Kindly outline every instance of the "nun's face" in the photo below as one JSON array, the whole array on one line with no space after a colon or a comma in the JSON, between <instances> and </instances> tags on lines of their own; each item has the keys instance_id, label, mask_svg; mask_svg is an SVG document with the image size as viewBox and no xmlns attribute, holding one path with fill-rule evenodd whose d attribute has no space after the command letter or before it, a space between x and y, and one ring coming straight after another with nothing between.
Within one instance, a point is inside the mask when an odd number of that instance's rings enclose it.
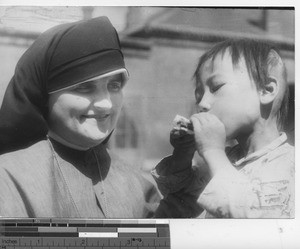
<instances>
[{"instance_id":1,"label":"nun's face","mask_svg":"<svg viewBox=\"0 0 300 249\"><path fill-rule=\"evenodd\" d=\"M89 81L81 84L49 95L49 111L48 122L50 133L61 141L65 141L67 145L72 145L76 148L87 149L95 146L101 143L111 132L115 127L122 106L123 98L122 88L123 84L123 79L121 74L111 76Z\"/></svg>"}]
</instances>

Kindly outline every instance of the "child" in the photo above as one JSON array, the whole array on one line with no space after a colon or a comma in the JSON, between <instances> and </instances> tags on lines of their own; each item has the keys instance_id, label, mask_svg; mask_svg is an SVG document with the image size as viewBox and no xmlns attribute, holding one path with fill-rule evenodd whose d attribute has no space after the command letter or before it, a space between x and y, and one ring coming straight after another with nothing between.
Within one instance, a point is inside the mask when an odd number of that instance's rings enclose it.
<instances>
[{"instance_id":1,"label":"child","mask_svg":"<svg viewBox=\"0 0 300 249\"><path fill-rule=\"evenodd\" d=\"M203 159L209 170L211 179L203 190L203 184L187 164L180 167L180 172L186 172L185 176L181 175L185 193L202 192L196 202L206 210L206 217L247 218L294 218L294 148L286 142L286 134L281 131L287 113L288 97L288 92L285 66L277 50L268 44L252 40L228 40L217 45L201 57L195 73L196 85L195 95L200 112L190 117L193 125L196 150ZM225 154L225 141L236 139L239 143L229 153ZM158 165L158 169L162 169L166 165L163 161ZM179 164L173 163L172 175L175 171ZM169 160L175 157L177 148ZM188 154L186 160L192 159ZM242 158L236 156L242 154ZM161 180L159 185L163 185Z\"/></svg>"}]
</instances>

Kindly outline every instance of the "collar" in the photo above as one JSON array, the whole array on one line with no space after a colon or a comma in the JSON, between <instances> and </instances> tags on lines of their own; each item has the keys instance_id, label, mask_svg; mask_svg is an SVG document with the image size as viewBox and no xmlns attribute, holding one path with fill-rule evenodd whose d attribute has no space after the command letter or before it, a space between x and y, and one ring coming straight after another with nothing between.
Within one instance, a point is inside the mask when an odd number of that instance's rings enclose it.
<instances>
[{"instance_id":1,"label":"collar","mask_svg":"<svg viewBox=\"0 0 300 249\"><path fill-rule=\"evenodd\" d=\"M247 162L256 160L257 159L263 156L279 147L281 145L286 142L287 138L286 134L283 132L281 132L279 137L269 144L261 149L250 154L243 158L242 158L234 163L234 166L241 166Z\"/></svg>"},{"instance_id":2,"label":"collar","mask_svg":"<svg viewBox=\"0 0 300 249\"><path fill-rule=\"evenodd\" d=\"M52 145L55 151L61 158L72 163L79 162L83 163L85 162L85 158L88 151L77 150L73 148L67 146L59 142L53 138L52 137L48 137L48 138Z\"/></svg>"},{"instance_id":3,"label":"collar","mask_svg":"<svg viewBox=\"0 0 300 249\"><path fill-rule=\"evenodd\" d=\"M81 172L90 178L94 181L98 180L99 174L101 179L105 179L107 175L110 168L111 163L111 159L108 153L106 145L100 144L86 151L77 150L66 146L60 143L49 136L48 140L51 144L55 152L53 155L57 154L61 158L71 164Z\"/></svg>"}]
</instances>

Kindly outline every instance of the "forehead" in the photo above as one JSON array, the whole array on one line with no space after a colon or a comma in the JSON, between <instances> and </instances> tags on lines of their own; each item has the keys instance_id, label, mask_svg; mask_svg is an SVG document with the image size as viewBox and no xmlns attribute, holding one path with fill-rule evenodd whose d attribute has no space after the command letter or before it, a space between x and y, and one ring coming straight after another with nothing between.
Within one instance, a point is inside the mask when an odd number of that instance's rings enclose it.
<instances>
[{"instance_id":1,"label":"forehead","mask_svg":"<svg viewBox=\"0 0 300 249\"><path fill-rule=\"evenodd\" d=\"M83 81L75 83L75 84L69 86L55 91L49 92L50 95L56 93L69 91L79 86L91 84L106 84L113 81L117 81L122 83L122 85L124 85L128 79L128 74L126 70L126 75L124 70L117 70L117 72L114 72L103 75L92 77Z\"/></svg>"},{"instance_id":2,"label":"forehead","mask_svg":"<svg viewBox=\"0 0 300 249\"><path fill-rule=\"evenodd\" d=\"M220 52L214 57L210 58L206 61L203 64L200 69L200 77L202 82L205 82L206 79L210 77L217 76L231 76L237 74L244 74L244 72L246 76L248 76L248 72L245 60L242 54L241 56L236 64L233 63L231 54L227 49L224 53Z\"/></svg>"},{"instance_id":3,"label":"forehead","mask_svg":"<svg viewBox=\"0 0 300 249\"><path fill-rule=\"evenodd\" d=\"M98 86L105 87L109 84L115 82L120 82L124 86L122 74L116 74L114 75L103 77L97 77L91 78L82 82L76 84L66 89L61 90L60 92L71 92L79 87L96 87Z\"/></svg>"},{"instance_id":4,"label":"forehead","mask_svg":"<svg viewBox=\"0 0 300 249\"><path fill-rule=\"evenodd\" d=\"M120 82L123 86L125 81L122 74L114 74L116 75L112 75L104 77L97 77L91 78L82 82L78 83L75 85L66 89L66 91L71 91L79 87L87 87L98 86L102 86L104 87L109 84L115 82Z\"/></svg>"}]
</instances>

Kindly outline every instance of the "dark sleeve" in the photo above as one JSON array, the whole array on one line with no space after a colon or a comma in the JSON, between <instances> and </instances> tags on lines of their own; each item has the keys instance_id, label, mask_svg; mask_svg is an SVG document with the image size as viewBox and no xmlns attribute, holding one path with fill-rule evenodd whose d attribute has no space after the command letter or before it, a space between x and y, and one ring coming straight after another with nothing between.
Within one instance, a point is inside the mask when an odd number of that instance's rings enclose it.
<instances>
[{"instance_id":1,"label":"dark sleeve","mask_svg":"<svg viewBox=\"0 0 300 249\"><path fill-rule=\"evenodd\" d=\"M160 161L160 162L155 168L152 172L152 176L153 176L163 197L158 208L157 209L155 215L156 218L187 218L196 217L200 215L203 210L197 202L198 197L205 187L208 181L209 181L209 177L207 173L196 167L189 167L182 171L174 173L170 175L163 175L164 169L169 167L173 160L172 156L169 156Z\"/></svg>"}]
</instances>

